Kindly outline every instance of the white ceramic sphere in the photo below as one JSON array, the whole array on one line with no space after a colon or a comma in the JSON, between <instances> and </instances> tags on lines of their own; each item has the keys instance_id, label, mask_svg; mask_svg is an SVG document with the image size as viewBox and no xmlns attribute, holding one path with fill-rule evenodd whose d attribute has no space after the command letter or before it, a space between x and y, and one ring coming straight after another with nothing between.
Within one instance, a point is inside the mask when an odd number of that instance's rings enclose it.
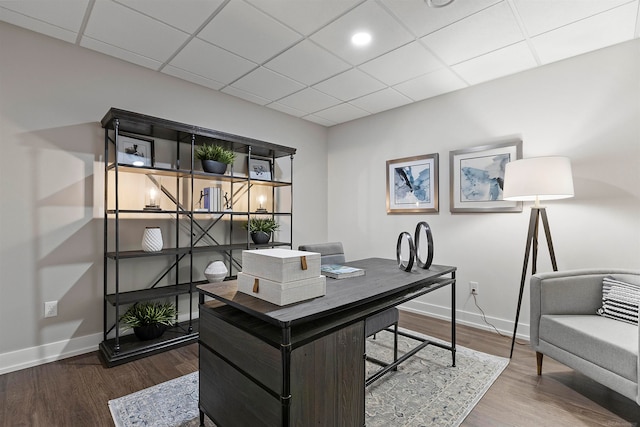
<instances>
[{"instance_id":1,"label":"white ceramic sphere","mask_svg":"<svg viewBox=\"0 0 640 427\"><path fill-rule=\"evenodd\" d=\"M210 283L214 283L223 281L226 276L228 271L225 265L222 261L214 261L209 263L204 272L205 276Z\"/></svg>"}]
</instances>

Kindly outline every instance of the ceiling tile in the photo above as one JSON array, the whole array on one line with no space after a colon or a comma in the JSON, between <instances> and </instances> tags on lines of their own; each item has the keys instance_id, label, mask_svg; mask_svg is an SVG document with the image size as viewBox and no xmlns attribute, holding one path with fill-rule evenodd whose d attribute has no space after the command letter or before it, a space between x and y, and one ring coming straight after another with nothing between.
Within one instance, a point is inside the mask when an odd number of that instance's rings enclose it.
<instances>
[{"instance_id":1,"label":"ceiling tile","mask_svg":"<svg viewBox=\"0 0 640 427\"><path fill-rule=\"evenodd\" d=\"M363 95L377 91L385 87L383 84L357 69L352 69L345 72L320 83L313 87L340 100L346 101L363 96Z\"/></svg>"},{"instance_id":2,"label":"ceiling tile","mask_svg":"<svg viewBox=\"0 0 640 427\"><path fill-rule=\"evenodd\" d=\"M341 101L333 97L312 88L307 88L279 100L279 103L292 108L309 113L325 109L331 106L341 103Z\"/></svg>"},{"instance_id":3,"label":"ceiling tile","mask_svg":"<svg viewBox=\"0 0 640 427\"><path fill-rule=\"evenodd\" d=\"M19 1L14 0L10 1L0 1L0 8L15 12L26 17L33 18L43 24L47 23L65 30L71 31L77 34L81 27L89 2L89 0L63 0L55 1L39 0ZM5 20L4 12L0 11L2 15L0 19Z\"/></svg>"},{"instance_id":4,"label":"ceiling tile","mask_svg":"<svg viewBox=\"0 0 640 427\"><path fill-rule=\"evenodd\" d=\"M162 66L161 62L132 52L88 37L83 37L80 43L80 46L118 58L125 61L158 71Z\"/></svg>"},{"instance_id":5,"label":"ceiling tile","mask_svg":"<svg viewBox=\"0 0 640 427\"><path fill-rule=\"evenodd\" d=\"M118 4L108 1L96 1L85 31L85 35L91 38L134 53L162 62L167 61L187 39L188 35L167 25Z\"/></svg>"},{"instance_id":6,"label":"ceiling tile","mask_svg":"<svg viewBox=\"0 0 640 427\"><path fill-rule=\"evenodd\" d=\"M228 86L222 89L222 93L223 92L233 96L239 98L255 103L259 105L264 105L269 104L270 100L257 96L256 95L231 86Z\"/></svg>"},{"instance_id":7,"label":"ceiling tile","mask_svg":"<svg viewBox=\"0 0 640 427\"><path fill-rule=\"evenodd\" d=\"M529 36L534 36L566 25L629 2L629 0L583 0L579 1L571 0L514 0L518 11L527 31Z\"/></svg>"},{"instance_id":8,"label":"ceiling tile","mask_svg":"<svg viewBox=\"0 0 640 427\"><path fill-rule=\"evenodd\" d=\"M412 41L414 37L401 26L394 18L375 2L369 1L357 7L311 36L311 39L327 49L333 52L348 62L354 65L360 64ZM366 31L372 34L372 41L368 46L358 47L351 44L350 40L354 33Z\"/></svg>"},{"instance_id":9,"label":"ceiling tile","mask_svg":"<svg viewBox=\"0 0 640 427\"><path fill-rule=\"evenodd\" d=\"M507 2L502 2L426 36L421 39L431 50L449 65L455 64L520 41L524 39L519 26Z\"/></svg>"},{"instance_id":10,"label":"ceiling tile","mask_svg":"<svg viewBox=\"0 0 640 427\"><path fill-rule=\"evenodd\" d=\"M306 120L309 121L325 126L331 126L336 124L336 123L318 116L317 116L313 114L302 117Z\"/></svg>"},{"instance_id":11,"label":"ceiling tile","mask_svg":"<svg viewBox=\"0 0 640 427\"><path fill-rule=\"evenodd\" d=\"M421 37L451 24L490 6L502 0L466 0L456 1L447 7L439 8L432 8L428 6L424 0L382 0L382 3L404 22L416 36Z\"/></svg>"},{"instance_id":12,"label":"ceiling tile","mask_svg":"<svg viewBox=\"0 0 640 427\"><path fill-rule=\"evenodd\" d=\"M307 114L306 112L294 109L284 105L277 102L273 102L267 105L267 107L268 107L278 111L297 117L301 117Z\"/></svg>"},{"instance_id":13,"label":"ceiling tile","mask_svg":"<svg viewBox=\"0 0 640 427\"><path fill-rule=\"evenodd\" d=\"M206 19L212 15L223 2L223 0L181 0L177 8L175 0L114 0L120 3L188 33L192 33L200 27Z\"/></svg>"},{"instance_id":14,"label":"ceiling tile","mask_svg":"<svg viewBox=\"0 0 640 427\"><path fill-rule=\"evenodd\" d=\"M3 8L4 4L9 3L13 4L17 2L2 2L0 5L0 20L23 28L65 41L71 43L75 43L78 35L76 30L74 31L62 28L48 23L8 9Z\"/></svg>"},{"instance_id":15,"label":"ceiling tile","mask_svg":"<svg viewBox=\"0 0 640 427\"><path fill-rule=\"evenodd\" d=\"M535 67L537 63L526 41L512 45L455 65L451 68L457 73L468 83L475 84L512 74Z\"/></svg>"},{"instance_id":16,"label":"ceiling tile","mask_svg":"<svg viewBox=\"0 0 640 427\"><path fill-rule=\"evenodd\" d=\"M372 113L376 113L398 107L413 102L411 99L403 95L391 88L387 88L382 90L362 97L349 102L350 104Z\"/></svg>"},{"instance_id":17,"label":"ceiling tile","mask_svg":"<svg viewBox=\"0 0 640 427\"><path fill-rule=\"evenodd\" d=\"M223 83L197 75L176 67L170 65L166 65L162 70L163 73L200 85L216 90L218 90L225 86Z\"/></svg>"},{"instance_id":18,"label":"ceiling tile","mask_svg":"<svg viewBox=\"0 0 640 427\"><path fill-rule=\"evenodd\" d=\"M318 112L313 115L319 117L334 123L341 123L363 117L369 115L369 113L363 110L349 104L343 103Z\"/></svg>"},{"instance_id":19,"label":"ceiling tile","mask_svg":"<svg viewBox=\"0 0 640 427\"><path fill-rule=\"evenodd\" d=\"M336 18L352 8L363 0L321 0L311 1L289 0L247 0L252 4L281 22L302 34L308 36Z\"/></svg>"},{"instance_id":20,"label":"ceiling tile","mask_svg":"<svg viewBox=\"0 0 640 427\"><path fill-rule=\"evenodd\" d=\"M308 40L305 40L268 62L265 66L266 67L305 84L311 85L320 81L326 79L350 68L350 65Z\"/></svg>"},{"instance_id":21,"label":"ceiling tile","mask_svg":"<svg viewBox=\"0 0 640 427\"><path fill-rule=\"evenodd\" d=\"M444 66L441 62L418 42L412 42L393 51L359 66L358 68L388 85L393 85L414 78L418 76L435 70Z\"/></svg>"},{"instance_id":22,"label":"ceiling tile","mask_svg":"<svg viewBox=\"0 0 640 427\"><path fill-rule=\"evenodd\" d=\"M199 37L252 61L262 63L300 40L301 36L255 8L241 1L233 1L226 4L222 11L199 33Z\"/></svg>"},{"instance_id":23,"label":"ceiling tile","mask_svg":"<svg viewBox=\"0 0 640 427\"><path fill-rule=\"evenodd\" d=\"M171 60L170 65L204 77L208 79L215 80L225 84L229 84L258 66L258 65L247 60L194 37L176 57Z\"/></svg>"},{"instance_id":24,"label":"ceiling tile","mask_svg":"<svg viewBox=\"0 0 640 427\"><path fill-rule=\"evenodd\" d=\"M461 79L447 69L442 69L399 84L394 86L394 89L414 100L417 101L460 89L466 87L465 83L460 80Z\"/></svg>"},{"instance_id":25,"label":"ceiling tile","mask_svg":"<svg viewBox=\"0 0 640 427\"><path fill-rule=\"evenodd\" d=\"M233 87L269 100L274 101L286 96L305 87L299 83L265 68L261 66L232 84Z\"/></svg>"},{"instance_id":26,"label":"ceiling tile","mask_svg":"<svg viewBox=\"0 0 640 427\"><path fill-rule=\"evenodd\" d=\"M612 10L577 22L532 38L532 43L542 63L549 63L632 39L634 35L638 5L635 1Z\"/></svg>"}]
</instances>

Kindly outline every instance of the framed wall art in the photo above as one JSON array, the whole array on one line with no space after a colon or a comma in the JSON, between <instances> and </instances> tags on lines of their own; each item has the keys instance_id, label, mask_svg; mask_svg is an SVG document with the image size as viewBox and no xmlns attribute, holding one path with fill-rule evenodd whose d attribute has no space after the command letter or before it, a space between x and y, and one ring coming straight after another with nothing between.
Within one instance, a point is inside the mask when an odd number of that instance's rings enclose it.
<instances>
[{"instance_id":1,"label":"framed wall art","mask_svg":"<svg viewBox=\"0 0 640 427\"><path fill-rule=\"evenodd\" d=\"M118 135L117 162L120 164L130 165L140 167L153 167L154 147L154 141L150 139L141 139L123 135Z\"/></svg>"},{"instance_id":2,"label":"framed wall art","mask_svg":"<svg viewBox=\"0 0 640 427\"><path fill-rule=\"evenodd\" d=\"M271 161L267 159L248 158L248 165L249 175L251 179L272 180L272 172Z\"/></svg>"},{"instance_id":3,"label":"framed wall art","mask_svg":"<svg viewBox=\"0 0 640 427\"><path fill-rule=\"evenodd\" d=\"M508 162L522 158L522 140L514 140L508 142L474 147L450 152L450 211L454 213L517 212L522 212L522 202L508 201L503 200L502 195L505 167Z\"/></svg>"},{"instance_id":4,"label":"framed wall art","mask_svg":"<svg viewBox=\"0 0 640 427\"><path fill-rule=\"evenodd\" d=\"M438 177L438 153L430 154L386 161L387 190L386 195L387 213L391 214L398 213L438 213L438 190L439 186Z\"/></svg>"}]
</instances>

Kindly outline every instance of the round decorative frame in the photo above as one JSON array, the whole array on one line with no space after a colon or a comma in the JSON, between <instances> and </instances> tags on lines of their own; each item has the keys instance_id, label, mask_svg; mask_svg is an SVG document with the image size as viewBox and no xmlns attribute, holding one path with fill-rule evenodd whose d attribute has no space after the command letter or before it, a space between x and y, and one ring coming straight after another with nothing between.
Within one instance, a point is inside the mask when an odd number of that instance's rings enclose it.
<instances>
[{"instance_id":1,"label":"round decorative frame","mask_svg":"<svg viewBox=\"0 0 640 427\"><path fill-rule=\"evenodd\" d=\"M434 251L433 238L431 229L427 222L423 221L418 223L416 227L414 236L415 246L415 255L418 267L425 269L427 269L431 266L433 259ZM422 229L426 230L425 231L427 243L427 257L426 261L421 261L419 252L420 244L421 240L420 239Z\"/></svg>"},{"instance_id":2,"label":"round decorative frame","mask_svg":"<svg viewBox=\"0 0 640 427\"><path fill-rule=\"evenodd\" d=\"M413 267L414 261L416 257L416 252L415 247L412 236L408 232L404 231L399 235L396 248L396 256L398 267L402 270L406 271L410 271ZM410 251L409 258L407 262L402 261L401 253L402 247L402 243L405 238L408 242Z\"/></svg>"}]
</instances>

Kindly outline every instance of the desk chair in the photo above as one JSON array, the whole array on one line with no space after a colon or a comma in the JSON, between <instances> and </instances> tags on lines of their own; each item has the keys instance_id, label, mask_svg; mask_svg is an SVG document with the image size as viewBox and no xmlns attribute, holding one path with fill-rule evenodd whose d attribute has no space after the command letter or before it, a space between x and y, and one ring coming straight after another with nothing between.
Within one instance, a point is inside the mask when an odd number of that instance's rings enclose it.
<instances>
[{"instance_id":1,"label":"desk chair","mask_svg":"<svg viewBox=\"0 0 640 427\"><path fill-rule=\"evenodd\" d=\"M374 336L380 331L387 330L393 325L394 341L394 363L397 359L398 353L398 329L399 313L398 309L394 307L372 315L365 319L365 337ZM328 243L299 245L298 250L320 253L321 257L321 264L344 264L346 261L343 246L341 242L332 242ZM368 360L382 366L386 366L386 363L371 357L367 357Z\"/></svg>"}]
</instances>

